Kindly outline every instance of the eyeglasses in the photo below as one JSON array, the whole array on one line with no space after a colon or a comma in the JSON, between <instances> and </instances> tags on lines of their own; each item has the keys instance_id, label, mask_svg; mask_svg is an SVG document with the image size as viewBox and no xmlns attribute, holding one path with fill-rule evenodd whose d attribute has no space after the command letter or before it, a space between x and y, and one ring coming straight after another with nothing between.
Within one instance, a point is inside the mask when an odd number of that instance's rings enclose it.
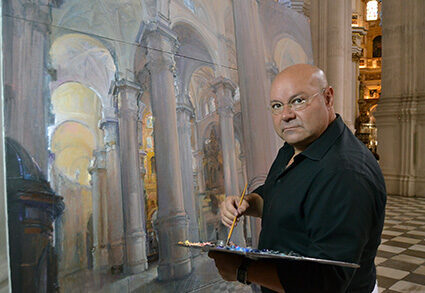
<instances>
[{"instance_id":1,"label":"eyeglasses","mask_svg":"<svg viewBox=\"0 0 425 293\"><path fill-rule=\"evenodd\" d=\"M299 111L304 109L311 103L312 99L316 96L324 93L326 89L322 89L318 92L308 97L306 97L302 94L292 97L288 103L284 103L277 101L272 101L269 106L270 109L273 115L277 115L282 113L284 110L284 105L288 105L289 109L295 111Z\"/></svg>"}]
</instances>

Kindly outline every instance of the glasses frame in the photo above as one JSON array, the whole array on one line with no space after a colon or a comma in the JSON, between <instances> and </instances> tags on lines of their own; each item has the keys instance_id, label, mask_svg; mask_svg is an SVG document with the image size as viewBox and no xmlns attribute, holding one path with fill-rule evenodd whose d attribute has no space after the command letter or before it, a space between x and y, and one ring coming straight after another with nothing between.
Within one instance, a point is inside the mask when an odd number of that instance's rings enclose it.
<instances>
[{"instance_id":1,"label":"glasses frame","mask_svg":"<svg viewBox=\"0 0 425 293\"><path fill-rule=\"evenodd\" d=\"M305 109L311 102L314 97L321 94L324 94L327 89L328 88L323 88L314 94L304 98L302 94L297 95L290 99L290 101L286 103L283 103L279 101L271 102L267 108L271 111L272 115L278 115L282 113L283 113L286 104L288 106L291 111L300 111ZM302 97L306 102L302 104L296 109L295 110L295 105L291 104L290 102L299 97ZM283 106L278 110L274 110L272 107L272 104L279 103Z\"/></svg>"}]
</instances>

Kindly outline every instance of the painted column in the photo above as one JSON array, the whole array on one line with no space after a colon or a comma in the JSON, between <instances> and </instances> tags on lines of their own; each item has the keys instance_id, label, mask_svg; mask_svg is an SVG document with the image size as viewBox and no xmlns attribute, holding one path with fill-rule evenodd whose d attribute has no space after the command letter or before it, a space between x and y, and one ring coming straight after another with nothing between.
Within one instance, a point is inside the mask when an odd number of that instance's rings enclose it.
<instances>
[{"instance_id":1,"label":"painted column","mask_svg":"<svg viewBox=\"0 0 425 293\"><path fill-rule=\"evenodd\" d=\"M223 164L225 191L227 196L234 195L240 196L238 175L235 150L236 150L235 143L233 120L234 113L232 108L233 104L233 97L237 86L230 80L219 76L212 84L213 91L216 93L218 108L219 120L221 136L221 145L223 157ZM233 232L232 237L232 241L241 246L245 246L245 241L243 235L242 225L238 225Z\"/></svg>"},{"instance_id":2,"label":"painted column","mask_svg":"<svg viewBox=\"0 0 425 293\"><path fill-rule=\"evenodd\" d=\"M375 114L378 131L378 150L380 157L380 165L386 181L387 193L405 196L425 196L425 157L423 153L425 146L425 85L424 81L425 69L425 58L423 58L423 48L425 47L423 13L425 9L425 2L420 0L405 2L387 0L382 2L382 29L383 33L382 56L382 94Z\"/></svg>"},{"instance_id":3,"label":"painted column","mask_svg":"<svg viewBox=\"0 0 425 293\"><path fill-rule=\"evenodd\" d=\"M177 112L177 125L179 140L180 160L181 164L182 184L182 188L184 199L184 204L185 210L189 219L189 241L195 242L199 242L199 232L194 193L193 176L193 157L191 143L191 120L194 115L193 109L188 96L182 94L178 96L178 100L176 108ZM200 250L192 251L192 253L196 253Z\"/></svg>"},{"instance_id":4,"label":"painted column","mask_svg":"<svg viewBox=\"0 0 425 293\"><path fill-rule=\"evenodd\" d=\"M49 46L49 23L51 23L50 0L40 0L38 1L2 1L3 6L4 70L4 107L5 135L14 139L22 145L37 162L44 174L47 174L48 160L48 148L47 129L49 94L46 86L48 77L45 72L46 64L46 57Z\"/></svg>"},{"instance_id":5,"label":"painted column","mask_svg":"<svg viewBox=\"0 0 425 293\"><path fill-rule=\"evenodd\" d=\"M155 224L159 241L158 280L165 280L178 279L190 273L192 268L190 250L185 248L174 245L179 241L186 240L188 236L188 218L185 214L177 127L175 84L174 77L175 67L174 54L177 48L177 36L170 30L169 24L158 21L146 25L143 42L147 49L147 61L146 70L150 73L151 85L151 103L154 121L154 133L157 173L158 209L158 217Z\"/></svg>"},{"instance_id":6,"label":"painted column","mask_svg":"<svg viewBox=\"0 0 425 293\"><path fill-rule=\"evenodd\" d=\"M107 268L108 264L108 221L107 208L108 204L107 191L107 184L106 155L106 150L98 150L93 152L93 158L89 170L90 175L91 173L92 197L93 223L93 246L94 262L93 266L95 270L102 270Z\"/></svg>"},{"instance_id":7,"label":"painted column","mask_svg":"<svg viewBox=\"0 0 425 293\"><path fill-rule=\"evenodd\" d=\"M244 145L247 152L247 173L250 184L250 191L262 184L265 180L268 171L278 151L275 136L276 136L270 115L267 109L269 102L269 94L268 89L270 82L267 77L264 48L262 44L263 33L259 17L258 8L258 4L256 0L233 0L233 6L235 22L237 57L239 72L240 96L244 138ZM254 220L252 225L253 235L253 246L257 245L259 232L261 228L259 220Z\"/></svg>"},{"instance_id":8,"label":"painted column","mask_svg":"<svg viewBox=\"0 0 425 293\"><path fill-rule=\"evenodd\" d=\"M137 83L122 79L116 82L114 91L118 98L119 102L119 129L121 168L121 172L123 203L124 214L126 249L126 263L125 270L131 273L138 273L146 270L148 266L146 252L146 235L144 227L145 223L145 213L143 189L141 185L139 158L138 123L138 100L141 94L142 89Z\"/></svg>"},{"instance_id":9,"label":"painted column","mask_svg":"<svg viewBox=\"0 0 425 293\"><path fill-rule=\"evenodd\" d=\"M199 215L200 239L207 241L207 230L205 218L203 214L203 201L206 195L205 190L206 190L205 186L203 164L203 160L204 154L202 149L198 149L198 150L194 152L194 157L196 161L196 165L197 171L196 170L197 192L197 200ZM194 141L198 141L197 139Z\"/></svg>"},{"instance_id":10,"label":"painted column","mask_svg":"<svg viewBox=\"0 0 425 293\"><path fill-rule=\"evenodd\" d=\"M355 97L353 95L352 82L346 82L352 80L352 35L351 30L352 8L351 0L343 0L337 1L323 0L321 1L312 1L311 5L311 25L313 49L315 64L323 70L327 76L329 85L333 87L335 92L335 96L334 107L337 113L341 114L344 121L350 129L354 129L355 118L353 109Z\"/></svg>"},{"instance_id":11,"label":"painted column","mask_svg":"<svg viewBox=\"0 0 425 293\"><path fill-rule=\"evenodd\" d=\"M121 167L119 153L119 147L117 143L118 137L118 120L116 116L114 108L103 109L106 114L99 124L104 133L105 159L105 164L107 180L107 196L106 211L108 219L107 226L109 247L109 263L112 269L112 272L118 272L122 271L124 262L124 227L122 203L121 174Z\"/></svg>"}]
</instances>

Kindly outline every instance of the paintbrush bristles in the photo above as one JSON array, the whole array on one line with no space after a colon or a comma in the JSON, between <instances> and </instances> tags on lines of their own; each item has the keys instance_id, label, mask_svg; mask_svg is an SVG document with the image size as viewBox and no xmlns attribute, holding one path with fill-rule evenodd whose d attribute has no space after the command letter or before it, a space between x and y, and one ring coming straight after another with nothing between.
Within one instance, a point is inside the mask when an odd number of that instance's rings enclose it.
<instances>
[{"instance_id":1,"label":"paintbrush bristles","mask_svg":"<svg viewBox=\"0 0 425 293\"><path fill-rule=\"evenodd\" d=\"M230 230L227 238L226 245L226 247L229 243L231 236L233 232L233 228L234 229L237 218L237 216L235 216ZM245 184L244 190L243 190L240 201L238 207L241 205L245 195L247 188L248 184Z\"/></svg>"}]
</instances>

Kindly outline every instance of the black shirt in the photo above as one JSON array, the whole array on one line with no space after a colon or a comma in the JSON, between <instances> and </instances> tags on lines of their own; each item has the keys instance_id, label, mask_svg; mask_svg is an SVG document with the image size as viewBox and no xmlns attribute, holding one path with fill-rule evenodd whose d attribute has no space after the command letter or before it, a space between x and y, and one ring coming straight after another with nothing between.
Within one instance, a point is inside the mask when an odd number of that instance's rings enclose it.
<instances>
[{"instance_id":1,"label":"black shirt","mask_svg":"<svg viewBox=\"0 0 425 293\"><path fill-rule=\"evenodd\" d=\"M356 263L360 264L360 269L355 269L304 261L286 261L278 264L278 275L286 293L298 292L371 292L375 286L376 272L374 262L383 227L386 198L385 184L380 168L372 154L349 130L338 115L321 136L294 158L294 162L289 167L285 168L294 153L293 147L285 143L279 152L270 170L265 183L254 191L262 196L264 201L259 248L264 248L282 251L292 251L305 256ZM264 287L262 292L272 292Z\"/></svg>"}]
</instances>

